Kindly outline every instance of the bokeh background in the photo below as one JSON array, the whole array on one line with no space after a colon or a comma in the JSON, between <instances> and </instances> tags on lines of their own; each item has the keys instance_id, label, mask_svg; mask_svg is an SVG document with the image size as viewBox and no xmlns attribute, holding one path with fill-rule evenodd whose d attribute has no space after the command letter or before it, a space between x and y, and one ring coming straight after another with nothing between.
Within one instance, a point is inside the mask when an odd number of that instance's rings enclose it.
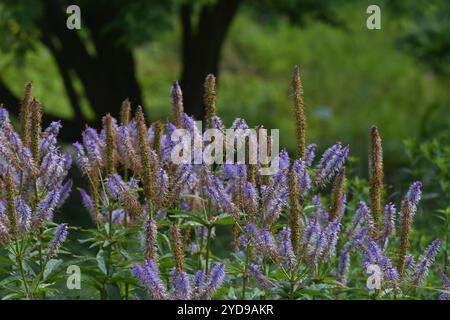
<instances>
[{"instance_id":1,"label":"bokeh background","mask_svg":"<svg viewBox=\"0 0 450 320\"><path fill-rule=\"evenodd\" d=\"M68 144L77 140L86 124L97 126L106 112L117 115L122 100L129 97L134 105L143 104L150 120L165 120L170 116L169 89L174 80L179 80L184 93L186 111L199 118L203 117L201 96L203 78L210 72L218 77L218 107L220 115L228 126L236 116L245 118L250 125L262 124L267 128L280 128L282 146L292 151L294 147L294 127L290 101L290 80L292 67L297 63L301 68L308 122L307 140L318 144L320 151L338 140L351 146L352 174L359 176L354 185L366 178L368 135L371 124L378 124L384 143L385 178L391 198L400 197L412 180L421 179L425 185L424 215L419 216L419 227L448 239L448 225L442 229L441 216L449 215L450 151L449 142L450 90L450 2L445 0L373 1L357 0L145 0L123 1L117 0L49 1L1 0L0 5L0 101L14 113L18 112L19 100L26 81L34 81L34 95L42 102L48 121L58 118L63 119L62 141ZM62 213L61 219L80 225L89 225L88 214L81 209L78 196L75 191ZM68 4L78 4L81 9L81 30L67 30L66 25ZM366 9L371 3L381 7L381 30L368 30Z\"/></svg>"}]
</instances>

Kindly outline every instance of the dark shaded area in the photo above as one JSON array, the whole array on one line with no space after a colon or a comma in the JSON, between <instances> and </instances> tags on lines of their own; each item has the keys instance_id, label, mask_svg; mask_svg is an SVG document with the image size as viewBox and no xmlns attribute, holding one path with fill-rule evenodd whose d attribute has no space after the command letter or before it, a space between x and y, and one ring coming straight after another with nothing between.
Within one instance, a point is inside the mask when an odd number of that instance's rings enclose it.
<instances>
[{"instance_id":1,"label":"dark shaded area","mask_svg":"<svg viewBox=\"0 0 450 320\"><path fill-rule=\"evenodd\" d=\"M27 6L26 1L16 1L6 0L0 10L4 10L9 19L6 23L19 23L20 34L0 34L5 42L12 41L17 49L19 55L33 48L35 43L40 42L48 48L56 64L74 115L64 123L66 129L61 136L63 141L70 142L78 138L78 134L86 124L99 127L103 115L107 113L117 115L122 101L129 97L133 105L140 105L143 101L141 88L136 76L136 66L133 50L136 46L152 41L155 34L170 27L169 21L173 15L178 15L182 30L180 59L182 66L180 78L184 94L185 111L199 119L203 119L204 115L202 98L203 94L203 82L207 74L212 73L218 76L222 48L231 24L242 6L257 14L271 13L275 16L287 16L292 23L306 25L307 18L320 20L335 24L328 0L316 1L262 1L220 0L209 2L185 1L148 1L140 0L125 4L123 1L80 1L50 0L37 3L33 11ZM66 8L72 4L80 5L83 28L79 33L65 27L67 17ZM14 95L4 82L0 78L0 101L13 110L16 115L19 98ZM90 119L82 109L82 98L86 99L95 113L95 119ZM81 82L82 92L75 87L77 82Z\"/></svg>"}]
</instances>

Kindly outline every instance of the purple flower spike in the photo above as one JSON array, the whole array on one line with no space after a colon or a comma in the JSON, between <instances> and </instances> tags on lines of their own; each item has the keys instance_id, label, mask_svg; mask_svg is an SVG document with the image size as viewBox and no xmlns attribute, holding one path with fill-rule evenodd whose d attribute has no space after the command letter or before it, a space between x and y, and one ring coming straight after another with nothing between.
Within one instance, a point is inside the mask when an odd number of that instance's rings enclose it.
<instances>
[{"instance_id":1,"label":"purple flower spike","mask_svg":"<svg viewBox=\"0 0 450 320\"><path fill-rule=\"evenodd\" d=\"M53 239L50 242L48 246L47 251L46 259L47 261L57 256L59 250L66 238L68 233L68 228L67 224L62 224L58 225L58 226L55 231Z\"/></svg>"},{"instance_id":2,"label":"purple flower spike","mask_svg":"<svg viewBox=\"0 0 450 320\"><path fill-rule=\"evenodd\" d=\"M311 186L311 181L307 168L305 161L300 160L296 160L293 165L294 169L298 176L298 184L300 188L300 192L303 192L309 190Z\"/></svg>"},{"instance_id":3,"label":"purple flower spike","mask_svg":"<svg viewBox=\"0 0 450 320\"><path fill-rule=\"evenodd\" d=\"M37 209L37 213L33 218L33 224L39 224L43 222L43 221L47 221L52 220L54 211L57 206L59 202L59 191L55 190L49 192L45 198L39 202Z\"/></svg>"},{"instance_id":4,"label":"purple flower spike","mask_svg":"<svg viewBox=\"0 0 450 320\"><path fill-rule=\"evenodd\" d=\"M442 270L439 270L439 275L441 279L443 286L443 290L446 292L442 292L439 297L439 300L450 300L450 281L449 279Z\"/></svg>"},{"instance_id":5,"label":"purple flower spike","mask_svg":"<svg viewBox=\"0 0 450 320\"><path fill-rule=\"evenodd\" d=\"M385 245L386 247L388 238L395 232L395 226L396 210L395 206L391 203L390 203L385 206L384 215L384 221L383 228L381 236L381 242L384 247Z\"/></svg>"},{"instance_id":6,"label":"purple flower spike","mask_svg":"<svg viewBox=\"0 0 450 320\"><path fill-rule=\"evenodd\" d=\"M417 205L420 200L421 196L421 192L422 184L420 181L416 181L411 185L407 194L407 197L408 201L414 205Z\"/></svg>"},{"instance_id":7,"label":"purple flower spike","mask_svg":"<svg viewBox=\"0 0 450 320\"><path fill-rule=\"evenodd\" d=\"M171 284L172 290L171 295L171 299L176 300L187 300L190 298L190 294L191 290L188 276L186 272L181 272L181 273L175 268L174 267L171 273Z\"/></svg>"},{"instance_id":8,"label":"purple flower spike","mask_svg":"<svg viewBox=\"0 0 450 320\"><path fill-rule=\"evenodd\" d=\"M293 270L296 265L296 256L295 256L291 241L291 231L289 228L285 228L279 233L280 243L280 253L283 260L289 271Z\"/></svg>"},{"instance_id":9,"label":"purple flower spike","mask_svg":"<svg viewBox=\"0 0 450 320\"><path fill-rule=\"evenodd\" d=\"M313 161L315 156L316 144L311 144L307 146L305 159L307 167L311 167Z\"/></svg>"},{"instance_id":10,"label":"purple flower spike","mask_svg":"<svg viewBox=\"0 0 450 320\"><path fill-rule=\"evenodd\" d=\"M22 198L17 198L15 202L16 209L18 217L18 223L20 228L23 233L27 232L29 230L31 221L31 210L30 208L25 202Z\"/></svg>"},{"instance_id":11,"label":"purple flower spike","mask_svg":"<svg viewBox=\"0 0 450 320\"><path fill-rule=\"evenodd\" d=\"M255 278L257 282L261 285L261 287L266 289L274 287L274 284L269 280L268 280L266 276L264 276L262 272L260 267L252 263L248 265L248 271L249 275Z\"/></svg>"},{"instance_id":12,"label":"purple flower spike","mask_svg":"<svg viewBox=\"0 0 450 320\"><path fill-rule=\"evenodd\" d=\"M326 244L324 249L323 250L321 260L326 261L332 257L335 253L336 245L338 240L340 228L341 226L340 220L341 219L337 218L331 222L326 229L324 233L326 241Z\"/></svg>"},{"instance_id":13,"label":"purple flower spike","mask_svg":"<svg viewBox=\"0 0 450 320\"><path fill-rule=\"evenodd\" d=\"M206 276L204 271L202 270L198 270L195 275L193 280L193 284L194 290L202 287L204 284Z\"/></svg>"},{"instance_id":14,"label":"purple flower spike","mask_svg":"<svg viewBox=\"0 0 450 320\"><path fill-rule=\"evenodd\" d=\"M348 272L350 265L350 255L349 251L343 251L340 256L339 259L337 271L337 280L344 285L346 284L347 280L346 276Z\"/></svg>"},{"instance_id":15,"label":"purple flower spike","mask_svg":"<svg viewBox=\"0 0 450 320\"><path fill-rule=\"evenodd\" d=\"M221 131L224 131L225 129L224 125L223 124L221 119L217 116L213 116L211 119L212 127Z\"/></svg>"},{"instance_id":16,"label":"purple flower spike","mask_svg":"<svg viewBox=\"0 0 450 320\"><path fill-rule=\"evenodd\" d=\"M73 182L70 178L59 190L59 197L57 207L60 207L65 201L68 197L72 189L73 185Z\"/></svg>"},{"instance_id":17,"label":"purple flower spike","mask_svg":"<svg viewBox=\"0 0 450 320\"><path fill-rule=\"evenodd\" d=\"M433 262L439 250L441 244L440 240L434 240L428 247L425 253L421 259L418 263L412 276L412 281L413 285L420 286L422 285L425 279L428 274L429 269Z\"/></svg>"},{"instance_id":18,"label":"purple flower spike","mask_svg":"<svg viewBox=\"0 0 450 320\"><path fill-rule=\"evenodd\" d=\"M316 174L315 181L317 185L322 186L324 185L333 178L335 174L341 170L347 158L349 150L349 146L343 147L338 143L329 148L323 155L322 158L316 168Z\"/></svg>"},{"instance_id":19,"label":"purple flower spike","mask_svg":"<svg viewBox=\"0 0 450 320\"><path fill-rule=\"evenodd\" d=\"M5 126L3 125L9 123L9 116L8 112L5 108L1 107L0 108L0 127L1 127Z\"/></svg>"},{"instance_id":20,"label":"purple flower spike","mask_svg":"<svg viewBox=\"0 0 450 320\"><path fill-rule=\"evenodd\" d=\"M88 193L83 189L82 188L78 188L84 206L88 211L91 214L95 213L94 212L94 205L92 199Z\"/></svg>"},{"instance_id":21,"label":"purple flower spike","mask_svg":"<svg viewBox=\"0 0 450 320\"><path fill-rule=\"evenodd\" d=\"M222 263L218 263L211 271L211 273L205 285L205 290L204 294L205 298L209 298L213 295L215 291L221 287L225 278L225 265Z\"/></svg>"},{"instance_id":22,"label":"purple flower spike","mask_svg":"<svg viewBox=\"0 0 450 320\"><path fill-rule=\"evenodd\" d=\"M369 228L369 232L373 226L373 219L370 213L369 209L367 205L364 201L360 201L359 206L350 225L347 229L346 232L349 237L354 234L358 226L359 225L363 225L368 228Z\"/></svg>"},{"instance_id":23,"label":"purple flower spike","mask_svg":"<svg viewBox=\"0 0 450 320\"><path fill-rule=\"evenodd\" d=\"M135 264L132 271L133 275L139 280L140 284L144 286L153 299L158 300L164 300L168 298L167 292L160 278L158 268L153 260L148 260L143 264L145 265Z\"/></svg>"}]
</instances>

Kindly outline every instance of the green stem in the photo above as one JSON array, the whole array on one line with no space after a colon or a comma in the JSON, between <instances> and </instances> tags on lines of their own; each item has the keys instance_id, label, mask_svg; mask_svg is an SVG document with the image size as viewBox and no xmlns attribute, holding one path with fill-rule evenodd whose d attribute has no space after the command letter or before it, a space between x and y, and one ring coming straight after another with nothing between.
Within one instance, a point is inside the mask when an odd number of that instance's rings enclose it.
<instances>
[{"instance_id":1,"label":"green stem","mask_svg":"<svg viewBox=\"0 0 450 320\"><path fill-rule=\"evenodd\" d=\"M242 299L245 300L246 296L246 290L248 277L247 272L248 274L248 268L249 256L250 248L251 247L247 246L245 257L245 262L243 276L242 296Z\"/></svg>"},{"instance_id":2,"label":"green stem","mask_svg":"<svg viewBox=\"0 0 450 320\"><path fill-rule=\"evenodd\" d=\"M112 271L112 228L112 210L109 210L108 215L108 227L109 225L108 233L108 237L109 243L107 249L107 253L106 270L107 272L104 283L105 285L111 282L113 272Z\"/></svg>"},{"instance_id":3,"label":"green stem","mask_svg":"<svg viewBox=\"0 0 450 320\"><path fill-rule=\"evenodd\" d=\"M449 239L449 232L450 214L449 209L447 209L446 216L446 222L445 231L446 235L445 238L446 246L445 244L444 259L444 272L446 272L447 268L448 261L448 257Z\"/></svg>"},{"instance_id":4,"label":"green stem","mask_svg":"<svg viewBox=\"0 0 450 320\"><path fill-rule=\"evenodd\" d=\"M26 295L27 298L31 297L30 296L30 294L28 286L25 275L23 264L23 258L22 253L24 253L20 250L19 249L19 245L18 240L15 240L16 252L16 258L19 268Z\"/></svg>"},{"instance_id":5,"label":"green stem","mask_svg":"<svg viewBox=\"0 0 450 320\"><path fill-rule=\"evenodd\" d=\"M209 267L209 260L211 236L211 226L208 226L207 229L207 239L206 248L205 265L205 274L208 275Z\"/></svg>"},{"instance_id":6,"label":"green stem","mask_svg":"<svg viewBox=\"0 0 450 320\"><path fill-rule=\"evenodd\" d=\"M108 258L110 267L108 270L108 275L110 275L110 271L112 276L112 270L109 269L112 267L112 233L113 229L112 222L112 210L109 210L108 217L108 223L109 227L108 234L109 243L108 250Z\"/></svg>"},{"instance_id":7,"label":"green stem","mask_svg":"<svg viewBox=\"0 0 450 320\"><path fill-rule=\"evenodd\" d=\"M39 244L38 248L39 254L39 261L40 271L43 272L44 266L43 256L42 251L42 239L43 229L44 228L40 227L38 237Z\"/></svg>"},{"instance_id":8,"label":"green stem","mask_svg":"<svg viewBox=\"0 0 450 320\"><path fill-rule=\"evenodd\" d=\"M202 228L201 232L200 243L200 248L198 254L198 269L202 269L202 256L204 245L204 233Z\"/></svg>"},{"instance_id":9,"label":"green stem","mask_svg":"<svg viewBox=\"0 0 450 320\"><path fill-rule=\"evenodd\" d=\"M291 278L289 279L290 283L290 300L294 300L294 295L295 279L294 277L291 273Z\"/></svg>"},{"instance_id":10,"label":"green stem","mask_svg":"<svg viewBox=\"0 0 450 320\"><path fill-rule=\"evenodd\" d=\"M124 210L124 214L123 221L124 230L126 231L128 224L127 217L128 215L126 210ZM124 181L127 182L128 180L128 166L125 165L124 168ZM127 283L125 283L125 300L128 300L129 290L129 284ZM126 242L123 244L125 250L127 250L128 246Z\"/></svg>"}]
</instances>

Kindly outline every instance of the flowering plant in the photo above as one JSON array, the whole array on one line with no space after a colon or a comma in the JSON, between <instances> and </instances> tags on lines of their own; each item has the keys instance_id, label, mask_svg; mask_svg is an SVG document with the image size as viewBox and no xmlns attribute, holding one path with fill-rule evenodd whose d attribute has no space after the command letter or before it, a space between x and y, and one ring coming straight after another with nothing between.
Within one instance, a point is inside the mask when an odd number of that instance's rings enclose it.
<instances>
[{"instance_id":1,"label":"flowering plant","mask_svg":"<svg viewBox=\"0 0 450 320\"><path fill-rule=\"evenodd\" d=\"M208 299L212 298L245 299L342 299L361 298L404 299L419 296L426 290L427 277L441 246L440 240L432 241L421 256L415 255L413 225L424 187L420 181L413 182L399 205L386 195L384 185L382 140L376 125L370 131L368 188L360 179L348 178L350 146L337 142L316 157L317 145L306 143L306 118L299 69L295 67L292 79L293 112L296 124L296 154L289 155L287 151L273 152L276 142L272 136L266 141L246 139L249 127L244 119L237 118L230 128L239 133L230 140L217 142L212 153L217 161L212 164L197 161L196 154L183 154L183 163L174 163L173 156L179 156L178 139L185 145L208 148L193 118L184 113L181 87L176 82L170 90L172 117L167 124L157 121L148 126L142 108L138 106L133 118L130 101L124 100L118 121L107 113L100 131L87 127L80 141L73 144L78 168L85 178L87 188L78 188L84 205L96 227L84 230L80 242L95 250L95 256L72 254L72 263L82 264L82 270L103 299ZM60 127L56 122L41 133L39 103L29 98L31 87L27 87L22 110L20 135L14 131L5 110L1 108L0 181L2 188L0 207L0 243L10 252L7 267L12 276L0 280L8 284L20 283L21 289L10 298L42 298L49 289L50 276L60 262L54 259L67 234L67 224L57 226L52 240L48 240L53 212L66 200L72 184L65 180L71 162L69 154L61 153L56 145L56 136ZM231 161L218 152L223 143L236 152L244 150L248 159L253 147L272 150L268 157L279 166L274 174L266 175L267 162ZM204 98L207 128L224 133L225 127L216 110L215 77L210 75L206 78ZM438 297L448 299L448 281L444 267L439 273L442 281Z\"/></svg>"},{"instance_id":2,"label":"flowering plant","mask_svg":"<svg viewBox=\"0 0 450 320\"><path fill-rule=\"evenodd\" d=\"M45 130L41 131L41 108L39 102L31 97L31 83L27 83L21 108L20 125L20 132L15 131L6 109L0 106L0 242L6 253L2 262L2 270L7 276L1 278L1 290L10 298L39 298L52 291L51 286L63 260L55 260L68 232L67 224L56 225L52 222L55 211L64 203L72 188L72 181L66 179L71 163L71 156L67 153L62 153L57 145L57 136L61 126L59 122L54 122Z\"/></svg>"}]
</instances>

